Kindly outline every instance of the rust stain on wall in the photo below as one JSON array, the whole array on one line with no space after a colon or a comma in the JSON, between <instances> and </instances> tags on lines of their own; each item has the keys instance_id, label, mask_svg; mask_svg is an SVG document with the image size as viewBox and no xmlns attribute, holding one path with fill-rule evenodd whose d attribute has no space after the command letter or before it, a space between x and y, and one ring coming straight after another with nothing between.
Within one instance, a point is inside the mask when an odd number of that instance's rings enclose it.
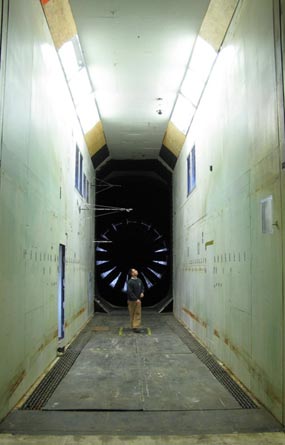
<instances>
[{"instance_id":1,"label":"rust stain on wall","mask_svg":"<svg viewBox=\"0 0 285 445\"><path fill-rule=\"evenodd\" d=\"M82 307L76 314L75 313L71 319L71 321L73 321L81 315L86 311L86 307Z\"/></svg>"},{"instance_id":2,"label":"rust stain on wall","mask_svg":"<svg viewBox=\"0 0 285 445\"><path fill-rule=\"evenodd\" d=\"M13 394L24 379L26 375L26 371L24 370L23 369L20 373L15 376L10 384L9 383L8 390L9 394L11 395Z\"/></svg>"},{"instance_id":3,"label":"rust stain on wall","mask_svg":"<svg viewBox=\"0 0 285 445\"><path fill-rule=\"evenodd\" d=\"M243 359L243 355L239 348L232 343L229 339L230 338L226 337L224 338L224 342L237 356L241 356Z\"/></svg>"},{"instance_id":4,"label":"rust stain on wall","mask_svg":"<svg viewBox=\"0 0 285 445\"><path fill-rule=\"evenodd\" d=\"M269 398L272 402L280 406L282 405L282 392L280 387L280 391L277 390L277 388L274 388L272 383L270 383L269 378L266 374L264 370L259 367L256 363L252 364L253 363L247 363L251 375L252 375L254 380L259 382L260 387L263 388L265 393Z\"/></svg>"},{"instance_id":5,"label":"rust stain on wall","mask_svg":"<svg viewBox=\"0 0 285 445\"><path fill-rule=\"evenodd\" d=\"M214 335L219 338L220 338L220 335L217 329L214 329Z\"/></svg>"},{"instance_id":6,"label":"rust stain on wall","mask_svg":"<svg viewBox=\"0 0 285 445\"><path fill-rule=\"evenodd\" d=\"M193 319L200 324L205 328L207 328L207 326L208 326L206 322L202 320L195 314L189 310L184 307L183 306L183 311Z\"/></svg>"},{"instance_id":7,"label":"rust stain on wall","mask_svg":"<svg viewBox=\"0 0 285 445\"><path fill-rule=\"evenodd\" d=\"M213 333L217 338L221 339L224 343L235 355L239 357L240 362L245 364L255 383L259 382L258 383L259 388L257 391L257 387L255 384L255 389L246 387L244 388L250 393L254 392L256 398L261 397L261 392L265 393L266 395L279 410L282 405L282 388L277 389L278 383L276 382L270 382L270 378L262 368L258 364L254 362L253 357L251 356L245 351L233 344L229 337L221 335L217 329L213 329ZM200 324L204 327L207 327L207 323L199 319L199 317L189 310L183 307L183 311ZM235 373L231 368L224 364L225 369L241 384ZM182 320L179 321L188 328ZM198 338L199 342L201 340Z\"/></svg>"},{"instance_id":8,"label":"rust stain on wall","mask_svg":"<svg viewBox=\"0 0 285 445\"><path fill-rule=\"evenodd\" d=\"M232 343L228 337L224 337L223 340L226 345L230 348L230 350L234 352L236 356L238 356L241 362L245 363L247 367L255 382L258 381L261 390L262 387L264 392L273 403L280 406L282 403L281 390L278 392L277 388L274 388L273 384L270 382L270 378L266 374L266 372L262 369L260 367L257 363L254 363L252 357L247 354L246 351L243 351L238 347ZM216 335L217 330L214 330L214 334ZM233 373L231 369L229 369L232 374Z\"/></svg>"},{"instance_id":9,"label":"rust stain on wall","mask_svg":"<svg viewBox=\"0 0 285 445\"><path fill-rule=\"evenodd\" d=\"M86 307L82 307L79 311L72 316L70 320L65 322L65 327L68 327L74 320L80 316L85 312L86 312Z\"/></svg>"},{"instance_id":10,"label":"rust stain on wall","mask_svg":"<svg viewBox=\"0 0 285 445\"><path fill-rule=\"evenodd\" d=\"M38 352L42 352L54 339L58 337L58 332L56 329L50 336L46 338L46 339L40 346L37 351Z\"/></svg>"}]
</instances>

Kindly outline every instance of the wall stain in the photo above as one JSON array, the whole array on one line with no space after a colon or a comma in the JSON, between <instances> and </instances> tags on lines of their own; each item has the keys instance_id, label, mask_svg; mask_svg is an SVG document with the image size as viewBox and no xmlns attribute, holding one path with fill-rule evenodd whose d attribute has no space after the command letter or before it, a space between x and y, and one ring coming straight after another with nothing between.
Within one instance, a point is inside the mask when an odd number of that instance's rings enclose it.
<instances>
[{"instance_id":1,"label":"wall stain","mask_svg":"<svg viewBox=\"0 0 285 445\"><path fill-rule=\"evenodd\" d=\"M58 337L58 332L56 329L50 336L46 338L45 342L40 345L37 351L38 352L42 352L54 339Z\"/></svg>"},{"instance_id":2,"label":"wall stain","mask_svg":"<svg viewBox=\"0 0 285 445\"><path fill-rule=\"evenodd\" d=\"M223 340L226 345L233 351L236 356L238 356L241 362L245 363L251 376L252 376L254 380L259 382L260 388L274 404L281 406L282 402L281 393L281 389L279 393L278 392L269 381L270 380L265 371L259 367L259 365L253 362L252 358L244 351L243 351L232 343L228 337L224 337ZM215 328L214 333L218 338L221 338L219 332ZM232 370L229 367L230 372L234 374Z\"/></svg>"},{"instance_id":3,"label":"wall stain","mask_svg":"<svg viewBox=\"0 0 285 445\"><path fill-rule=\"evenodd\" d=\"M220 338L220 335L217 329L214 329L214 335L219 338Z\"/></svg>"},{"instance_id":4,"label":"wall stain","mask_svg":"<svg viewBox=\"0 0 285 445\"><path fill-rule=\"evenodd\" d=\"M85 312L86 312L86 307L82 307L80 310L71 317L70 321L66 321L65 323L65 327L67 327L77 318Z\"/></svg>"},{"instance_id":5,"label":"wall stain","mask_svg":"<svg viewBox=\"0 0 285 445\"><path fill-rule=\"evenodd\" d=\"M225 337L224 339L224 343L237 355L242 357L243 359L241 352L238 347L237 347L230 341L228 337Z\"/></svg>"},{"instance_id":6,"label":"wall stain","mask_svg":"<svg viewBox=\"0 0 285 445\"><path fill-rule=\"evenodd\" d=\"M189 310L184 307L183 306L183 311L193 319L205 328L207 328L208 324L204 321L199 318L199 317Z\"/></svg>"},{"instance_id":7,"label":"wall stain","mask_svg":"<svg viewBox=\"0 0 285 445\"><path fill-rule=\"evenodd\" d=\"M24 370L23 369L20 373L15 376L10 384L9 384L8 388L8 392L11 396L13 394L24 379L26 376L26 371Z\"/></svg>"},{"instance_id":8,"label":"wall stain","mask_svg":"<svg viewBox=\"0 0 285 445\"><path fill-rule=\"evenodd\" d=\"M82 307L79 311L72 316L71 321L73 321L86 311L86 307Z\"/></svg>"},{"instance_id":9,"label":"wall stain","mask_svg":"<svg viewBox=\"0 0 285 445\"><path fill-rule=\"evenodd\" d=\"M207 241L205 244L205 250L207 250L207 247L210 246L214 245L214 240L209 240L211 241Z\"/></svg>"},{"instance_id":10,"label":"wall stain","mask_svg":"<svg viewBox=\"0 0 285 445\"><path fill-rule=\"evenodd\" d=\"M228 346L235 355L238 356L242 363L246 365L250 374L253 378L255 382L259 382L259 388L245 388L250 392L254 391L255 397L262 397L261 394L263 391L277 410L281 409L282 403L282 390L278 391L278 389L270 382L270 378L263 369L261 369L259 365L253 361L252 357L247 354L246 351L243 351L231 342L228 336L223 337L218 331L217 328L213 330L214 335L222 340L226 346ZM206 328L208 326L207 323L199 319L199 317L189 310L183 306L183 311L193 319L201 325ZM225 368L236 378L236 374L231 368L224 364Z\"/></svg>"}]
</instances>

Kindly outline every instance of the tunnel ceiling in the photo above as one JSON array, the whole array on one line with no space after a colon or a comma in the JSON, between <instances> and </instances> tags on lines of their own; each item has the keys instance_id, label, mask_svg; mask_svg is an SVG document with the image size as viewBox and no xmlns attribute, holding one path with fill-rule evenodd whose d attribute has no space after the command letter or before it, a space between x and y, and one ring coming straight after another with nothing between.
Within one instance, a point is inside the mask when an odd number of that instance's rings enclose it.
<instances>
[{"instance_id":1,"label":"tunnel ceiling","mask_svg":"<svg viewBox=\"0 0 285 445\"><path fill-rule=\"evenodd\" d=\"M196 38L198 34L210 0L165 0L161 1L155 0L136 1L132 0L69 0L86 62L92 82L110 156L114 159L152 159L158 157L171 112Z\"/></svg>"},{"instance_id":2,"label":"tunnel ceiling","mask_svg":"<svg viewBox=\"0 0 285 445\"><path fill-rule=\"evenodd\" d=\"M150 0L142 2L127 0L41 0L50 31L62 65L89 153L96 171L106 159L131 159L135 160L156 159L173 170L183 145L197 106L196 101L206 83L204 62L212 63L221 46L239 0ZM196 85L189 84L190 77Z\"/></svg>"},{"instance_id":3,"label":"tunnel ceiling","mask_svg":"<svg viewBox=\"0 0 285 445\"><path fill-rule=\"evenodd\" d=\"M97 171L97 176L98 180L102 179L111 183L121 177L130 182L135 182L138 180L142 181L149 179L157 183L161 183L162 186L170 190L171 188L172 175L170 170L162 165L158 160L145 160L141 161L131 160L110 160L101 166Z\"/></svg>"}]
</instances>

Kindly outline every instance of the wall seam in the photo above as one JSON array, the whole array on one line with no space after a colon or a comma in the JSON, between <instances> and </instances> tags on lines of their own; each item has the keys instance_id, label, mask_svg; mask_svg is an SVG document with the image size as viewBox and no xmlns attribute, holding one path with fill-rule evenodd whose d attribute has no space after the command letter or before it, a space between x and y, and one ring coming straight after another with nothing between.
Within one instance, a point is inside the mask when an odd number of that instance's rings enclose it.
<instances>
[{"instance_id":1,"label":"wall seam","mask_svg":"<svg viewBox=\"0 0 285 445\"><path fill-rule=\"evenodd\" d=\"M1 190L2 170L2 163L3 141L4 115L5 91L6 69L7 44L8 40L8 34L9 12L9 0L3 0L1 7L1 17L0 40L0 188Z\"/></svg>"},{"instance_id":2,"label":"wall seam","mask_svg":"<svg viewBox=\"0 0 285 445\"><path fill-rule=\"evenodd\" d=\"M282 315L281 339L282 381L282 423L285 424L285 379L284 370L285 351L284 336L285 332L284 327L285 320L284 307L284 247L283 224L283 209L282 174L285 167L285 159L284 114L284 61L283 55L284 47L284 28L282 25L282 4L284 7L284 0L273 0L273 27L274 31L276 83L277 105L279 156L279 174L280 208L280 228L277 227L273 230L281 230L281 269Z\"/></svg>"}]
</instances>

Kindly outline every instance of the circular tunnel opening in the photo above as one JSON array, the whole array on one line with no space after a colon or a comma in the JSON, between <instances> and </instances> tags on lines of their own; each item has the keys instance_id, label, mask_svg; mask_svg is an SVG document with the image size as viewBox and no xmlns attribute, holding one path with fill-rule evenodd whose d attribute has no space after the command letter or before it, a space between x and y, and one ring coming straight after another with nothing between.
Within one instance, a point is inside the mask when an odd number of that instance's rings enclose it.
<instances>
[{"instance_id":1,"label":"circular tunnel opening","mask_svg":"<svg viewBox=\"0 0 285 445\"><path fill-rule=\"evenodd\" d=\"M101 193L100 186L96 198L96 205L113 206L133 210L129 212L123 211L106 214L96 213L96 234L95 253L96 275L96 296L103 299L116 306L126 306L127 301L126 286L129 268L136 268L145 286L144 306L152 306L158 303L171 293L171 177L169 172L164 172L164 176L150 168L152 164L145 165L125 162L119 162L119 169L115 161L107 170L103 169L97 173L98 185L102 180L109 185Z\"/></svg>"}]
</instances>

